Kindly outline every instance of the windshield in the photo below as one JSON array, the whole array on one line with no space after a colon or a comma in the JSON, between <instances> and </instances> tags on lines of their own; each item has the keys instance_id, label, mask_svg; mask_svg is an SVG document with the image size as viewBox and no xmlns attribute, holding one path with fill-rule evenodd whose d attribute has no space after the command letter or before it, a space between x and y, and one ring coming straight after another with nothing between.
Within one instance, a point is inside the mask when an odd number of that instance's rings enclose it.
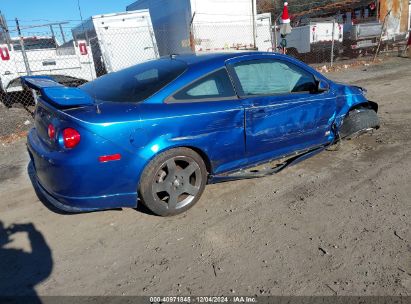
<instances>
[{"instance_id":1,"label":"windshield","mask_svg":"<svg viewBox=\"0 0 411 304\"><path fill-rule=\"evenodd\" d=\"M28 38L24 38L24 47L26 51L30 50L45 49L56 49L57 47L56 41L52 38L42 38L30 37ZM13 46L15 51L21 51L21 45L19 41L13 41Z\"/></svg>"},{"instance_id":2,"label":"windshield","mask_svg":"<svg viewBox=\"0 0 411 304\"><path fill-rule=\"evenodd\" d=\"M95 80L78 87L86 92L92 97L98 100L104 101L121 102L138 102L143 101L157 92L175 79L186 70L186 63L171 59L159 59L140 64L123 70L105 75Z\"/></svg>"}]
</instances>

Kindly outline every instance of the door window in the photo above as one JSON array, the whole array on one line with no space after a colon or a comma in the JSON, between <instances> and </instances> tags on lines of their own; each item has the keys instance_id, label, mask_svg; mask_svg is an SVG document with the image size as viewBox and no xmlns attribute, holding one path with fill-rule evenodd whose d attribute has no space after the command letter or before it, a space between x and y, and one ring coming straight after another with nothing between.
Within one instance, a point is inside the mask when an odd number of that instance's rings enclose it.
<instances>
[{"instance_id":1,"label":"door window","mask_svg":"<svg viewBox=\"0 0 411 304\"><path fill-rule=\"evenodd\" d=\"M314 94L317 90L317 84L314 76L310 73L288 62L277 60L263 59L265 60L255 60L238 63L234 65L234 70L237 77L240 88L239 89L242 96L265 95L271 95L308 92Z\"/></svg>"},{"instance_id":2,"label":"door window","mask_svg":"<svg viewBox=\"0 0 411 304\"><path fill-rule=\"evenodd\" d=\"M225 68L224 68L210 74L194 82L181 90L172 96L169 101L174 102L185 102L206 100L213 99L222 99L233 98L235 94L232 84L230 80L227 72Z\"/></svg>"}]
</instances>

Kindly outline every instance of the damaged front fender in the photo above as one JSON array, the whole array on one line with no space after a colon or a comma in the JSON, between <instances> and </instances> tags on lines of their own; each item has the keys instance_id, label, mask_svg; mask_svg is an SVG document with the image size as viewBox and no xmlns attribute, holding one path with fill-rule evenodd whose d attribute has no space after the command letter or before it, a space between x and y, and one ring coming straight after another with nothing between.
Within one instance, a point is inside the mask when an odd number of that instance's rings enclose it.
<instances>
[{"instance_id":1,"label":"damaged front fender","mask_svg":"<svg viewBox=\"0 0 411 304\"><path fill-rule=\"evenodd\" d=\"M358 86L341 84L335 83L334 88L337 96L336 109L336 118L334 122L334 125L338 132L341 127L346 116L351 110L363 107L373 109L376 113L378 110L378 104L375 102L367 100L366 93L367 91L363 88Z\"/></svg>"}]
</instances>

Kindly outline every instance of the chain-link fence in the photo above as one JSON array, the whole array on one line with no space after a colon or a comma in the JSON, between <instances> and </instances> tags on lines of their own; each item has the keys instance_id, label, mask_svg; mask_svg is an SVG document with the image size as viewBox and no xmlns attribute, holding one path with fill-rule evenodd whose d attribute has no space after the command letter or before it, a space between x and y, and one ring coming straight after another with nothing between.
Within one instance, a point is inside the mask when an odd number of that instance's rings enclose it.
<instances>
[{"instance_id":1,"label":"chain-link fence","mask_svg":"<svg viewBox=\"0 0 411 304\"><path fill-rule=\"evenodd\" d=\"M32 121L30 114L34 111L35 101L33 93L21 85L21 77L27 75L46 75L66 86L78 86L105 74L117 71L142 62L168 55L194 52L198 54L220 52L260 51L285 53L312 65L326 67L354 60L367 58L371 60L376 53L393 47L402 39L388 39L386 23L352 23L352 17L337 15L332 18L300 18L292 22L293 30L285 36L281 36L281 26L276 18L272 18L272 13L263 13L255 16L231 17L226 20L220 16L217 21L208 21L199 15L184 27L153 26L147 13L136 13L131 21L125 18L107 19L92 18L78 25L74 22L57 23L33 26L17 24L6 29L4 25L0 37L0 78L1 82L0 129L0 138L13 133L18 133L31 127Z\"/></svg>"}]
</instances>

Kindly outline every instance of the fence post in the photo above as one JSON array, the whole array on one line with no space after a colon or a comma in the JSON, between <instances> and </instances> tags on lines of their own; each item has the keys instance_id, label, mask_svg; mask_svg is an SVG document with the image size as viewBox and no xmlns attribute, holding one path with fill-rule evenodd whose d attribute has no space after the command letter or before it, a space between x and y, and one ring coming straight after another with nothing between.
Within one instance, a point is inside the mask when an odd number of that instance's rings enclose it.
<instances>
[{"instance_id":1,"label":"fence post","mask_svg":"<svg viewBox=\"0 0 411 304\"><path fill-rule=\"evenodd\" d=\"M332 37L331 52L330 66L332 67L333 66L334 56L334 50L335 38L334 40L335 32L335 19L333 19Z\"/></svg>"},{"instance_id":2,"label":"fence post","mask_svg":"<svg viewBox=\"0 0 411 304\"><path fill-rule=\"evenodd\" d=\"M23 59L28 76L31 76L31 71L27 56L26 51L25 53L24 39L21 32L18 19L16 18L15 20L18 33Z\"/></svg>"},{"instance_id":3,"label":"fence post","mask_svg":"<svg viewBox=\"0 0 411 304\"><path fill-rule=\"evenodd\" d=\"M66 42L66 40L64 32L62 26L61 22L59 25L59 26L63 42L64 45Z\"/></svg>"},{"instance_id":4,"label":"fence post","mask_svg":"<svg viewBox=\"0 0 411 304\"><path fill-rule=\"evenodd\" d=\"M252 22L253 40L253 47L255 51L256 49L256 38L257 34L256 29L256 14L255 9L256 9L254 5L255 1L256 0L251 0L252 10Z\"/></svg>"},{"instance_id":5,"label":"fence post","mask_svg":"<svg viewBox=\"0 0 411 304\"><path fill-rule=\"evenodd\" d=\"M24 43L24 39L22 35L18 19L16 18L15 17L16 26L19 37L22 55L26 70L27 75L30 76L32 75L32 71L31 71L29 63L25 49ZM34 89L31 89L32 95L35 103L37 103L37 94Z\"/></svg>"},{"instance_id":6,"label":"fence post","mask_svg":"<svg viewBox=\"0 0 411 304\"><path fill-rule=\"evenodd\" d=\"M274 47L273 52L277 52L278 43L277 40L278 40L276 28L277 28L277 18L275 18L274 21L274 32L273 30L274 36Z\"/></svg>"}]
</instances>

